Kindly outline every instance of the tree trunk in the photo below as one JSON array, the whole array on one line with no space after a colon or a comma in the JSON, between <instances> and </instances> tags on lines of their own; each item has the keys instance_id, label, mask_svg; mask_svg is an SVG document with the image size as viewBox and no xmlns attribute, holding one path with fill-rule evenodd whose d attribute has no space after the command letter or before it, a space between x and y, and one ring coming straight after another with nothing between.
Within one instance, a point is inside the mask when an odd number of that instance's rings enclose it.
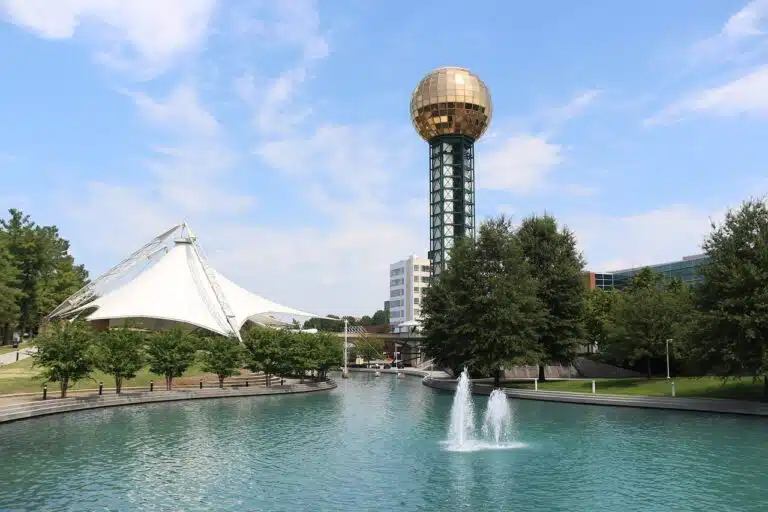
<instances>
[{"instance_id":1,"label":"tree trunk","mask_svg":"<svg viewBox=\"0 0 768 512\"><path fill-rule=\"evenodd\" d=\"M61 379L60 384L61 394L61 398L66 398L66 396L68 388L68 377L67 379L66 377Z\"/></svg>"},{"instance_id":2,"label":"tree trunk","mask_svg":"<svg viewBox=\"0 0 768 512\"><path fill-rule=\"evenodd\" d=\"M115 375L115 390L116 394L120 394L121 393L122 383L122 377L119 373Z\"/></svg>"},{"instance_id":3,"label":"tree trunk","mask_svg":"<svg viewBox=\"0 0 768 512\"><path fill-rule=\"evenodd\" d=\"M647 365L647 378L650 379L651 379L652 375L651 366L651 357L649 356L648 355L646 359Z\"/></svg>"},{"instance_id":4,"label":"tree trunk","mask_svg":"<svg viewBox=\"0 0 768 512\"><path fill-rule=\"evenodd\" d=\"M268 372L266 375L266 386L269 387L270 387L271 383L271 376Z\"/></svg>"},{"instance_id":5,"label":"tree trunk","mask_svg":"<svg viewBox=\"0 0 768 512\"><path fill-rule=\"evenodd\" d=\"M168 375L166 375L166 390L170 391L172 388L172 377Z\"/></svg>"},{"instance_id":6,"label":"tree trunk","mask_svg":"<svg viewBox=\"0 0 768 512\"><path fill-rule=\"evenodd\" d=\"M224 381L225 377L223 375L219 375L218 377L219 381L219 388L222 389L223 389L224 385Z\"/></svg>"},{"instance_id":7,"label":"tree trunk","mask_svg":"<svg viewBox=\"0 0 768 512\"><path fill-rule=\"evenodd\" d=\"M539 374L538 379L541 383L542 382L546 381L545 370L545 365L543 364L539 364Z\"/></svg>"},{"instance_id":8,"label":"tree trunk","mask_svg":"<svg viewBox=\"0 0 768 512\"><path fill-rule=\"evenodd\" d=\"M496 389L500 388L501 373L501 369L496 369L494 372L494 382L493 386L495 390Z\"/></svg>"}]
</instances>

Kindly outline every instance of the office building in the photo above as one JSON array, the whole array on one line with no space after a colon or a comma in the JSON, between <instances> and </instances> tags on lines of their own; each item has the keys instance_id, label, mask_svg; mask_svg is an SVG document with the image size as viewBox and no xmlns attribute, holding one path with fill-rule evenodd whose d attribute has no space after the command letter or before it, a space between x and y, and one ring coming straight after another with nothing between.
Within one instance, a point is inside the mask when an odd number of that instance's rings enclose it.
<instances>
[{"instance_id":1,"label":"office building","mask_svg":"<svg viewBox=\"0 0 768 512\"><path fill-rule=\"evenodd\" d=\"M429 285L431 271L429 259L412 255L408 258L397 262L390 265L390 285L389 314L391 326L396 326L406 322L414 321L419 322L421 318L421 302L424 292Z\"/></svg>"},{"instance_id":2,"label":"office building","mask_svg":"<svg viewBox=\"0 0 768 512\"><path fill-rule=\"evenodd\" d=\"M647 267L663 276L665 280L679 279L685 284L692 285L700 282L704 279L699 272L700 267L708 263L710 259L704 254L683 257L681 260L659 264L642 266L602 273L587 272L585 276L588 288L611 289L623 289L628 286L632 278L643 269Z\"/></svg>"}]
</instances>

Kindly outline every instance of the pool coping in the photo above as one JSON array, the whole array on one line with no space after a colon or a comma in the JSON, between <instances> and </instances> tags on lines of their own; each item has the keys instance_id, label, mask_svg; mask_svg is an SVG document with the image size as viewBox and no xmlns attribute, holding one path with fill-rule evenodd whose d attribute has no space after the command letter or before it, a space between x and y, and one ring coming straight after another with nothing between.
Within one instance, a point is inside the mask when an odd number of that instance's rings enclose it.
<instances>
[{"instance_id":1,"label":"pool coping","mask_svg":"<svg viewBox=\"0 0 768 512\"><path fill-rule=\"evenodd\" d=\"M684 411L768 417L768 403L729 399L708 398L672 397L660 397L581 393L577 392L533 390L511 389L507 388L503 391L510 398L577 404L640 408L651 409ZM455 391L456 379L433 378L426 374L421 382L426 386L441 391ZM474 382L472 386L472 393L479 395L489 395L494 389L492 385L478 383Z\"/></svg>"},{"instance_id":2,"label":"pool coping","mask_svg":"<svg viewBox=\"0 0 768 512\"><path fill-rule=\"evenodd\" d=\"M56 414L111 407L206 399L285 395L307 393L332 390L338 385L330 379L324 382L298 383L271 387L182 389L169 391L148 391L80 397L58 398L21 403L0 407L0 424Z\"/></svg>"}]
</instances>

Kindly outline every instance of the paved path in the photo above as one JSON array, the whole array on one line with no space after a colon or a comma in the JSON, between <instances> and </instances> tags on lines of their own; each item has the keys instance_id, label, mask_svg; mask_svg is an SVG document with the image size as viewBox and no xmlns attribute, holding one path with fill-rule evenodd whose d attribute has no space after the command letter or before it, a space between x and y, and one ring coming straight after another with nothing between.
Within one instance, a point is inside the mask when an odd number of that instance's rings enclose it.
<instances>
[{"instance_id":1,"label":"paved path","mask_svg":"<svg viewBox=\"0 0 768 512\"><path fill-rule=\"evenodd\" d=\"M99 408L187 400L271 395L305 393L331 390L337 386L333 380L326 382L295 384L271 387L212 388L163 391L124 392L119 395L113 394L107 394L99 396L72 397L61 399L38 400L31 402L17 403L0 407L0 423L60 413Z\"/></svg>"},{"instance_id":2,"label":"paved path","mask_svg":"<svg viewBox=\"0 0 768 512\"><path fill-rule=\"evenodd\" d=\"M11 363L16 362L16 350L8 353L0 355L0 366ZM38 349L35 347L28 348L22 348L18 351L19 353L19 361L27 358L34 354Z\"/></svg>"},{"instance_id":3,"label":"paved path","mask_svg":"<svg viewBox=\"0 0 768 512\"><path fill-rule=\"evenodd\" d=\"M600 405L705 412L747 415L768 417L768 403L762 402L738 400L707 398L661 397L598 394L570 392L512 389L506 388L505 392L508 397L513 398L581 404ZM455 391L457 381L452 379L424 378L423 384L432 388L449 391ZM492 385L473 383L472 390L473 394L489 395L493 389Z\"/></svg>"}]
</instances>

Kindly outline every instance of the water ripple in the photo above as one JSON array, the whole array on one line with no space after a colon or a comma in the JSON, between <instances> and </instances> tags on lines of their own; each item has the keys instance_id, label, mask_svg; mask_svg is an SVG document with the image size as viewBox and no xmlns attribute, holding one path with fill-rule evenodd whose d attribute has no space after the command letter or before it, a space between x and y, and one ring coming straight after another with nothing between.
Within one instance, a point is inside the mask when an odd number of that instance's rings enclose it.
<instances>
[{"instance_id":1,"label":"water ripple","mask_svg":"<svg viewBox=\"0 0 768 512\"><path fill-rule=\"evenodd\" d=\"M515 435L509 449L458 453L444 450L440 441L446 438L452 396L427 389L416 379L356 376L342 381L334 392L299 396L242 398L107 409L42 418L0 426L0 465L3 471L0 501L1 511L138 511L304 511L368 511L390 506L402 511L466 510L511 511L536 509L550 511L755 511L768 509L768 430L763 419L759 419L510 400ZM475 397L479 417L487 399Z\"/></svg>"}]
</instances>

